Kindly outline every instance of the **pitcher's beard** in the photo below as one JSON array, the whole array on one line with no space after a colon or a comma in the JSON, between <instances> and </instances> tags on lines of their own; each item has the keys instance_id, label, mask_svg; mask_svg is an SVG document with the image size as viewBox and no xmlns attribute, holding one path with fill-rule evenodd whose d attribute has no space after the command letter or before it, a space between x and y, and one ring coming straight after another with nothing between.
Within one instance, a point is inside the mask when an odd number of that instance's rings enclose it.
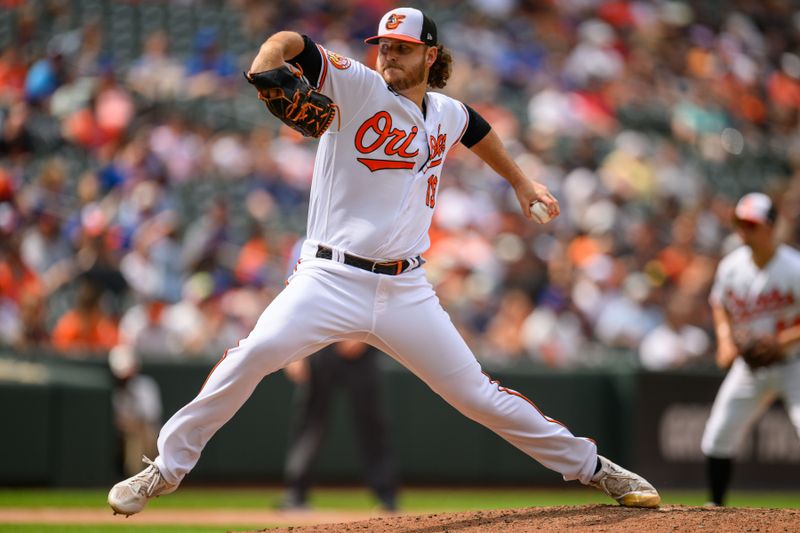
<instances>
[{"instance_id":1,"label":"pitcher's beard","mask_svg":"<svg viewBox=\"0 0 800 533\"><path fill-rule=\"evenodd\" d=\"M425 81L425 65L422 61L418 66L408 71L402 71L407 74L402 79L388 83L389 85L394 91L400 91L419 85Z\"/></svg>"}]
</instances>

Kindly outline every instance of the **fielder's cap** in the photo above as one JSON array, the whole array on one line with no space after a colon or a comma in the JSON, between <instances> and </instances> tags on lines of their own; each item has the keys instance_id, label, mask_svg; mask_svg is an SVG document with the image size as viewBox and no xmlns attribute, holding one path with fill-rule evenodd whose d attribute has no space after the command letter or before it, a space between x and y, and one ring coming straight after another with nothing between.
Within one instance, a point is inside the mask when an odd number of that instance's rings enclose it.
<instances>
[{"instance_id":1,"label":"fielder's cap","mask_svg":"<svg viewBox=\"0 0 800 533\"><path fill-rule=\"evenodd\" d=\"M771 224L775 221L776 215L776 211L770 198L765 194L757 192L753 192L745 195L739 200L735 208L734 215L736 220L745 221L760 224Z\"/></svg>"},{"instance_id":2,"label":"fielder's cap","mask_svg":"<svg viewBox=\"0 0 800 533\"><path fill-rule=\"evenodd\" d=\"M380 21L377 35L364 40L368 44L378 44L380 38L388 38L431 46L438 44L436 24L420 10L412 8L402 7L387 12Z\"/></svg>"}]
</instances>

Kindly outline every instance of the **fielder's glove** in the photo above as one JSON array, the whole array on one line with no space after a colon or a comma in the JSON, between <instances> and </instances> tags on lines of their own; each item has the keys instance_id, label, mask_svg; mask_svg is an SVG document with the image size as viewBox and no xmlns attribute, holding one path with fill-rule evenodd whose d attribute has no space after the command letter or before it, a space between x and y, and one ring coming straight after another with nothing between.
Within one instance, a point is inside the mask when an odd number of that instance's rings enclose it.
<instances>
[{"instance_id":1,"label":"fielder's glove","mask_svg":"<svg viewBox=\"0 0 800 533\"><path fill-rule=\"evenodd\" d=\"M285 66L270 70L251 74L244 74L247 81L256 87L259 93L258 97L263 101L270 112L286 124L305 136L317 138L324 134L336 115L336 106L330 98L312 89L310 85L302 78L302 72L294 72Z\"/></svg>"},{"instance_id":2,"label":"fielder's glove","mask_svg":"<svg viewBox=\"0 0 800 533\"><path fill-rule=\"evenodd\" d=\"M752 370L769 366L783 359L783 353L777 342L773 338L764 337L751 340L743 344L740 348L740 355Z\"/></svg>"}]
</instances>

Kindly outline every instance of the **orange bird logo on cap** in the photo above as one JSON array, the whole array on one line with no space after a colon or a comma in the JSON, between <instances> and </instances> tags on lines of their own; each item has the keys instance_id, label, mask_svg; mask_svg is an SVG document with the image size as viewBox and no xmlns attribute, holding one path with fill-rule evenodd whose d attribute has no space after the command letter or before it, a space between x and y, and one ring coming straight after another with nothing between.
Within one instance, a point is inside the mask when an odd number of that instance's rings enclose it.
<instances>
[{"instance_id":1,"label":"orange bird logo on cap","mask_svg":"<svg viewBox=\"0 0 800 533\"><path fill-rule=\"evenodd\" d=\"M406 17L405 15L397 14L392 13L389 17L385 25L386 29L393 30L399 27L399 26L403 21Z\"/></svg>"}]
</instances>

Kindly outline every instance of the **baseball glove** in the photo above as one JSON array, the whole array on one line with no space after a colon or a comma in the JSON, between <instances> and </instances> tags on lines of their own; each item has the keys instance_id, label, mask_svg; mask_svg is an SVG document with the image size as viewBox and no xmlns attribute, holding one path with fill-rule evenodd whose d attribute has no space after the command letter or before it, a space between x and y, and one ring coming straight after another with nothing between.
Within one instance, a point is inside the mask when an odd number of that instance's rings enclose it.
<instances>
[{"instance_id":1,"label":"baseball glove","mask_svg":"<svg viewBox=\"0 0 800 533\"><path fill-rule=\"evenodd\" d=\"M246 80L258 89L258 97L263 101L270 112L286 124L305 136L317 138L324 134L332 122L336 114L336 106L330 98L312 89L310 85L302 78L302 71L294 72L285 66L270 70L251 74L245 74Z\"/></svg>"},{"instance_id":2,"label":"baseball glove","mask_svg":"<svg viewBox=\"0 0 800 533\"><path fill-rule=\"evenodd\" d=\"M780 347L774 339L765 337L752 340L745 343L740 349L740 355L751 369L755 369L767 367L779 361L784 357Z\"/></svg>"}]
</instances>

